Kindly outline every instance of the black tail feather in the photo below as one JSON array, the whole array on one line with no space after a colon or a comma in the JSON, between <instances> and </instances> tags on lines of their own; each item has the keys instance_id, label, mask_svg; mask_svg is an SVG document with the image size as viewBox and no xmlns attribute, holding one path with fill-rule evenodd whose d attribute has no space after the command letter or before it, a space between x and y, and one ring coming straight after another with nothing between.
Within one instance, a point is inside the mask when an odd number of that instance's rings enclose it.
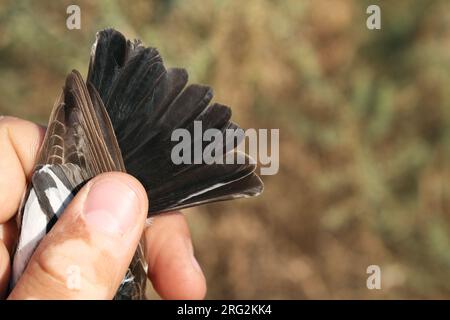
<instances>
[{"instance_id":1,"label":"black tail feather","mask_svg":"<svg viewBox=\"0 0 450 320\"><path fill-rule=\"evenodd\" d=\"M215 103L210 105L213 95L211 87L193 84L187 86L188 76L186 70L175 68L167 70L157 50L153 48L145 48L139 41L129 42L120 33L112 29L107 29L97 34L97 41L93 48L87 81L97 89L111 120L122 154L126 170L141 181L147 190L150 200L150 214L152 214L203 203L256 195L262 191L263 185L260 179L254 174L255 166L246 156L246 164L173 164L171 157L171 149L177 142L171 140L173 129L186 128L193 138L195 120L201 122L203 131L214 128L220 130L223 142L221 146L224 152L237 145L243 137L227 139L226 129L239 129L231 120L231 111L228 107ZM197 142L204 148L209 142L191 141L191 150Z\"/></svg>"}]
</instances>

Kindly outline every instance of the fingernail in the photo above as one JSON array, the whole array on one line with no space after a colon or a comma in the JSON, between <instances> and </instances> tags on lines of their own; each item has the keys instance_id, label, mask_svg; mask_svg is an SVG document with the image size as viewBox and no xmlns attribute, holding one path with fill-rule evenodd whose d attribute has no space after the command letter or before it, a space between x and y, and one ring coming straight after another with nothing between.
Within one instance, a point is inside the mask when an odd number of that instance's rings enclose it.
<instances>
[{"instance_id":1,"label":"fingernail","mask_svg":"<svg viewBox=\"0 0 450 320\"><path fill-rule=\"evenodd\" d=\"M129 231L136 222L139 212L139 205L138 198L132 187L122 182L111 179L97 181L91 186L84 204L84 214L85 222L90 226L109 233L122 235Z\"/></svg>"}]
</instances>

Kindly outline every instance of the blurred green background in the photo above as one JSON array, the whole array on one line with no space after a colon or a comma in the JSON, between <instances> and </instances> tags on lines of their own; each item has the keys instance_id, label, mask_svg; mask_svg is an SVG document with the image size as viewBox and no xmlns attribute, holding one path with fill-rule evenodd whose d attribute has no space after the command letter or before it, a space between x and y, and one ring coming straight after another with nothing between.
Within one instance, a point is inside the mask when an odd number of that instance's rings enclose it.
<instances>
[{"instance_id":1,"label":"blurred green background","mask_svg":"<svg viewBox=\"0 0 450 320\"><path fill-rule=\"evenodd\" d=\"M183 66L189 71L191 81L213 85L216 100L233 107L235 121L245 128L280 128L280 170L277 175L262 177L267 187L260 198L217 204L186 210L193 236L196 253L207 277L209 298L357 298L450 298L450 3L446 1L281 0L277 1L248 0L210 1L0 1L0 113L45 123L69 71L76 68L86 75L90 50L96 31L106 27L114 27L130 38L137 37L160 50L167 66ZM382 12L382 31L371 31L366 28L366 9L369 4L380 4ZM66 9L70 3L81 6L82 30L67 30ZM382 290L368 290L366 268L372 264L380 265L382 274Z\"/></svg>"}]
</instances>

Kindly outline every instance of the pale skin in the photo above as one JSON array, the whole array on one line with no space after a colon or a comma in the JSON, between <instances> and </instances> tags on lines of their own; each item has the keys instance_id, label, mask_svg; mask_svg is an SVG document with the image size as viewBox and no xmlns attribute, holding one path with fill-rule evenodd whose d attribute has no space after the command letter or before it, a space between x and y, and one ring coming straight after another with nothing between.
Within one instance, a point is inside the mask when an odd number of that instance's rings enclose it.
<instances>
[{"instance_id":1,"label":"pale skin","mask_svg":"<svg viewBox=\"0 0 450 320\"><path fill-rule=\"evenodd\" d=\"M50 232L41 242L32 257L23 275L12 292L6 297L6 293L11 271L11 255L17 235L15 216L28 180L33 171L35 160L45 133L45 128L21 119L0 116L0 297L11 299L112 299L127 269L139 241L143 235L148 266L148 276L154 288L163 299L203 299L206 292L206 284L204 276L195 258L188 226L185 218L181 213L177 212L155 217L150 227L145 224L148 207L148 201L144 188L135 178L123 173L106 173L96 177L83 187L70 204ZM80 286L75 288L67 285L67 269L75 265L81 270ZM125 195L122 197L113 197L114 193Z\"/></svg>"}]
</instances>

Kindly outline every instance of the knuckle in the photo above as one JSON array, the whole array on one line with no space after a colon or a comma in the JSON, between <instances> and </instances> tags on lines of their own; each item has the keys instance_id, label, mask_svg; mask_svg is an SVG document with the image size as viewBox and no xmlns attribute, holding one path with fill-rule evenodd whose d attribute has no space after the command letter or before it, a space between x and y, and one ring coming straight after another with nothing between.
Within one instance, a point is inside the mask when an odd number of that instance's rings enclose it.
<instances>
[{"instance_id":1,"label":"knuckle","mask_svg":"<svg viewBox=\"0 0 450 320\"><path fill-rule=\"evenodd\" d=\"M59 262L56 263L56 260L47 254L46 251L41 252L41 253L34 257L34 264L37 269L36 276L40 277L45 278L58 285L62 286L66 286L66 275L63 269L64 269L63 265L67 263L67 259L63 257L59 257Z\"/></svg>"},{"instance_id":2,"label":"knuckle","mask_svg":"<svg viewBox=\"0 0 450 320\"><path fill-rule=\"evenodd\" d=\"M70 239L58 244L46 244L41 251L36 254L33 258L37 268L37 273L41 276L57 286L69 292L78 291L84 292L88 291L93 292L92 287L97 292L110 292L109 288L111 281L111 270L99 270L99 265L103 265L101 254L81 240Z\"/></svg>"}]
</instances>

